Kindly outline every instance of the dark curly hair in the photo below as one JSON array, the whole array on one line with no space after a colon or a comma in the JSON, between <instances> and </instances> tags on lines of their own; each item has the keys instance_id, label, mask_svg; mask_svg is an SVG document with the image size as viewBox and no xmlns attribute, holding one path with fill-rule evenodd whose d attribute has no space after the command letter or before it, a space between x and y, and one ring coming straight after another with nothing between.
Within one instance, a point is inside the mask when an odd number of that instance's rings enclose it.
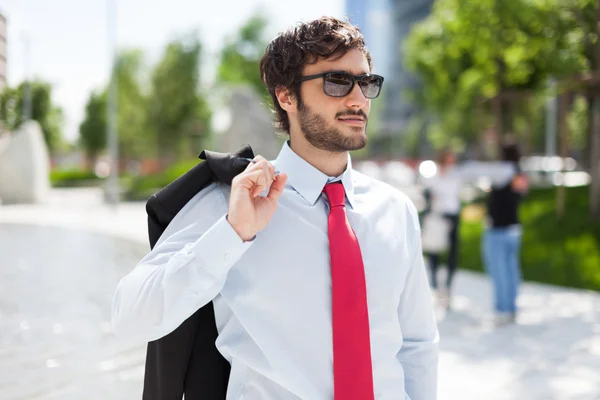
<instances>
[{"instance_id":1,"label":"dark curly hair","mask_svg":"<svg viewBox=\"0 0 600 400\"><path fill-rule=\"evenodd\" d=\"M300 78L305 65L315 63L321 59L338 59L342 57L350 50L360 50L366 57L370 70L372 70L372 61L371 56L366 47L363 36L359 29L348 22L332 17L322 17L322 18L308 22L298 24L281 33L269 43L260 62L260 68L261 78L269 93L273 103L275 118L275 125L278 130L289 133L290 123L286 111L280 106L276 96L276 89L280 87L289 89L301 105L298 79Z\"/></svg>"}]
</instances>

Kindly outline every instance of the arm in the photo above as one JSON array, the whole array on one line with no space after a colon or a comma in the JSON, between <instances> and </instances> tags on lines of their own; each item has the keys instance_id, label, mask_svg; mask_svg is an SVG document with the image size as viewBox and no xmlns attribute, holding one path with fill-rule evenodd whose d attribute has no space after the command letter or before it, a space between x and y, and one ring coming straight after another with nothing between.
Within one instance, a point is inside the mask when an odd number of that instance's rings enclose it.
<instances>
[{"instance_id":1,"label":"arm","mask_svg":"<svg viewBox=\"0 0 600 400\"><path fill-rule=\"evenodd\" d=\"M397 356L403 366L405 377L405 390L411 400L436 400L437 391L438 344L439 336L432 301L431 293L428 282L421 247L420 230L414 207L411 207L408 217L409 227L408 231L410 235L409 250L413 252L412 261L408 266L408 270L398 307L398 315L403 337L403 345Z\"/></svg>"},{"instance_id":2,"label":"arm","mask_svg":"<svg viewBox=\"0 0 600 400\"><path fill-rule=\"evenodd\" d=\"M252 243L242 241L225 218L227 203L218 186L214 185L200 192L181 210L169 225L152 251L145 256L132 271L119 282L113 302L112 315L113 328L117 334L142 336L147 341L155 340L166 335L175 329L201 307L213 300L223 287L228 272Z\"/></svg>"},{"instance_id":3,"label":"arm","mask_svg":"<svg viewBox=\"0 0 600 400\"><path fill-rule=\"evenodd\" d=\"M481 178L486 178L490 180L492 185L503 185L509 182L516 172L515 166L511 163L507 162L491 162L471 161L467 161L456 167L456 171L463 181L474 182Z\"/></svg>"}]
</instances>

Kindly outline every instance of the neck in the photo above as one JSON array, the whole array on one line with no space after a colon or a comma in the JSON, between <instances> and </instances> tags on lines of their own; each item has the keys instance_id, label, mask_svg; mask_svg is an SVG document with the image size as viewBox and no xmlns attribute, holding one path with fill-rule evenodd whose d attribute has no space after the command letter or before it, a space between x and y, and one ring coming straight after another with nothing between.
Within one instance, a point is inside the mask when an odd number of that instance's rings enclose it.
<instances>
[{"instance_id":1,"label":"neck","mask_svg":"<svg viewBox=\"0 0 600 400\"><path fill-rule=\"evenodd\" d=\"M293 134L290 135L290 147L298 156L323 173L331 177L336 177L342 174L346 169L348 161L348 152L334 153L319 149L313 146L302 137L299 137L301 133L295 135Z\"/></svg>"}]
</instances>

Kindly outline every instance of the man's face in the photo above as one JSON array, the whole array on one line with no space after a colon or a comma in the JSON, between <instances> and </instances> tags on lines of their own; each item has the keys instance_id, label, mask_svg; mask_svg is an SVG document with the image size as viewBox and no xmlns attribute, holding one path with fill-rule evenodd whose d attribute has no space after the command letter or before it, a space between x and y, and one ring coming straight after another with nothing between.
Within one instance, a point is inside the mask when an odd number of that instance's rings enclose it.
<instances>
[{"instance_id":1,"label":"man's face","mask_svg":"<svg viewBox=\"0 0 600 400\"><path fill-rule=\"evenodd\" d=\"M332 152L341 152L362 149L367 143L366 129L370 108L370 100L365 97L356 82L349 94L344 97L332 97L325 94L323 90L323 78L303 82L300 87L300 97L297 108L297 122L305 138L310 144L319 149ZM304 69L303 76L332 71L344 71L354 75L362 75L371 72L366 58L360 50L351 50L338 60L320 60L316 63L307 65Z\"/></svg>"}]
</instances>

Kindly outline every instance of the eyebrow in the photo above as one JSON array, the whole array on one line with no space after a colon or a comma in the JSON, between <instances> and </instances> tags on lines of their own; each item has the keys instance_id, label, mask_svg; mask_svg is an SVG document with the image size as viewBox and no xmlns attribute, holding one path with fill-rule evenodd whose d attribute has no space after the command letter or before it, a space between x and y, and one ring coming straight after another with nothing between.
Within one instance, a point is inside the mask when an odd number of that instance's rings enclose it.
<instances>
[{"instance_id":1,"label":"eyebrow","mask_svg":"<svg viewBox=\"0 0 600 400\"><path fill-rule=\"evenodd\" d=\"M311 75L319 74L332 73L344 73L349 74L355 76L360 76L369 75L372 73L370 72L362 72L358 74L354 74L353 72L345 70L331 69L332 70L327 70L316 73Z\"/></svg>"}]
</instances>

